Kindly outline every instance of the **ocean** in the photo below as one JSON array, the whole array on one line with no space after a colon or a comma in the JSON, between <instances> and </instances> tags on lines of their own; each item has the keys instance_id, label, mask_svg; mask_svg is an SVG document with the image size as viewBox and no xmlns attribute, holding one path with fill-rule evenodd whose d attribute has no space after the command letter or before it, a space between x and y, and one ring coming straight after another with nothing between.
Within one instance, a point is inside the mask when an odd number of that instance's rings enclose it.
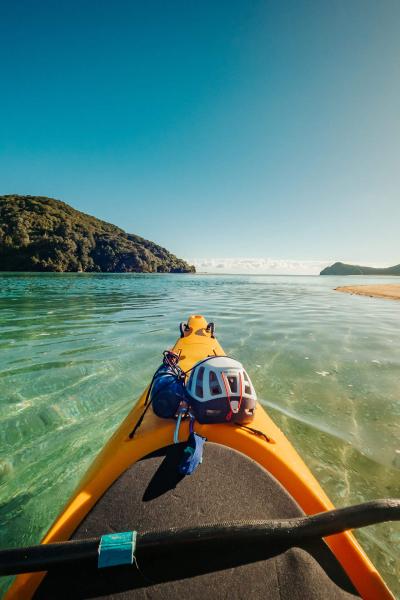
<instances>
[{"instance_id":1,"label":"ocean","mask_svg":"<svg viewBox=\"0 0 400 600\"><path fill-rule=\"evenodd\" d=\"M335 504L341 506L381 497L400 497L400 302L355 296L333 291L335 286L356 283L399 283L397 278L275 276L253 275L33 274L2 273L0 277L0 548L39 542L98 451L130 409L160 363L162 350L171 346L179 335L178 324L192 314L202 314L216 325L216 335L227 353L243 362L254 383L260 401L294 445ZM355 534L394 592L400 596L399 546L400 524L371 526ZM3 579L0 590L8 583Z\"/></svg>"}]
</instances>

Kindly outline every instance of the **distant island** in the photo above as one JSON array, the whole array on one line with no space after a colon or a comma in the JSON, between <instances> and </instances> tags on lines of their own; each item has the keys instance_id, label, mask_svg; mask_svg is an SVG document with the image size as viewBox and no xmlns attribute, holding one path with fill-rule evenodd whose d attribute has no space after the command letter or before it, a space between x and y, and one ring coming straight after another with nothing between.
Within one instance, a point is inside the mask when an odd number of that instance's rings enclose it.
<instances>
[{"instance_id":1,"label":"distant island","mask_svg":"<svg viewBox=\"0 0 400 600\"><path fill-rule=\"evenodd\" d=\"M396 265L392 267L383 268L379 268L367 267L355 265L351 265L339 262L337 262L332 265L323 269L320 273L320 275L385 275L400 276L400 264Z\"/></svg>"},{"instance_id":2,"label":"distant island","mask_svg":"<svg viewBox=\"0 0 400 600\"><path fill-rule=\"evenodd\" d=\"M195 268L154 243L134 234L127 233L118 227L76 210L62 201L45 197L13 195L2 195L0 199L0 271L94 272L182 273L195 272Z\"/></svg>"}]
</instances>

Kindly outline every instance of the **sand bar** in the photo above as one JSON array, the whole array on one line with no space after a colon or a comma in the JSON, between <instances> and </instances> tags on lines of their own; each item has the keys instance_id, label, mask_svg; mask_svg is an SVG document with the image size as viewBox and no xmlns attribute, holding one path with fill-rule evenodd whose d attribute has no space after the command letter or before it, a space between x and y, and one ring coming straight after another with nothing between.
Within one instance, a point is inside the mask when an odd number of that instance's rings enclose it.
<instances>
[{"instance_id":1,"label":"sand bar","mask_svg":"<svg viewBox=\"0 0 400 600\"><path fill-rule=\"evenodd\" d=\"M338 291L354 294L366 296L379 298L383 298L395 300L400 300L400 284L379 284L375 285L363 285L341 286L334 289Z\"/></svg>"}]
</instances>

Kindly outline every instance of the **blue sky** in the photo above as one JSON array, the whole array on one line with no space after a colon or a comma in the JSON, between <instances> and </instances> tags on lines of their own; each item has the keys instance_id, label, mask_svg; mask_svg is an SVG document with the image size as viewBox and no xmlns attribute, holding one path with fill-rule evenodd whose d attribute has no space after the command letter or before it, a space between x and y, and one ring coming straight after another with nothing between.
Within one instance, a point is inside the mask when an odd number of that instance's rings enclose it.
<instances>
[{"instance_id":1,"label":"blue sky","mask_svg":"<svg viewBox=\"0 0 400 600\"><path fill-rule=\"evenodd\" d=\"M255 267L268 270L272 258L285 271L285 263L316 271L318 264L340 259L369 264L400 263L400 3L396 1L345 0L304 2L230 1L88 1L4 0L0 4L0 193L34 194L60 198L77 208L162 244L180 256L192 259L219 259L208 264L236 265L235 259L256 258Z\"/></svg>"}]
</instances>

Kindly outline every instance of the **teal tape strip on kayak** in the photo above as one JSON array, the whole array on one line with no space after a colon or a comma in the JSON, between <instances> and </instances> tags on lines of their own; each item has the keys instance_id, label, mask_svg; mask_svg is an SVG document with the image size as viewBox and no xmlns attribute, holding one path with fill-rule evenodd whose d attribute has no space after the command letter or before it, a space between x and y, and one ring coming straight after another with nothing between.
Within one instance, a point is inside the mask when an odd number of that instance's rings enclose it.
<instances>
[{"instance_id":1,"label":"teal tape strip on kayak","mask_svg":"<svg viewBox=\"0 0 400 600\"><path fill-rule=\"evenodd\" d=\"M98 550L98 568L108 567L127 564L132 564L134 560L134 554L136 546L137 531L129 531L129 532L125 532L103 535L101 538Z\"/></svg>"}]
</instances>

